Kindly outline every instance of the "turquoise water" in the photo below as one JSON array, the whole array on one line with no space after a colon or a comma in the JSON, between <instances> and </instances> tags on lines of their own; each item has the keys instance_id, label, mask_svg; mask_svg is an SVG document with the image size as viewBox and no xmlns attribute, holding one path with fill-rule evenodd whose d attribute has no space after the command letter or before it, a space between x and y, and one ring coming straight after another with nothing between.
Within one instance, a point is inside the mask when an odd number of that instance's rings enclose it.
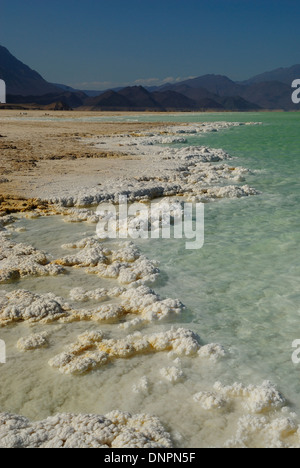
<instances>
[{"instance_id":1,"label":"turquoise water","mask_svg":"<svg viewBox=\"0 0 300 468\"><path fill-rule=\"evenodd\" d=\"M189 144L202 144L225 149L236 159L233 163L259 171L247 178L247 183L263 192L260 196L239 200L228 200L206 205L205 222L205 245L200 251L187 251L176 241L169 243L165 241L156 246L155 250L162 262L166 281L158 288L163 294L179 297L189 307L185 320L193 322L193 327L206 342L221 342L231 352L231 356L220 377L229 382L234 378L245 383L259 383L266 377L278 386L296 408L300 411L300 366L292 364L292 341L300 338L300 219L299 215L300 191L300 113L267 113L253 114L205 115L205 120L218 121L263 121L263 126L242 127L211 134L189 138ZM146 252L153 255L153 245L142 244ZM189 120L197 121L194 115Z\"/></svg>"}]
</instances>

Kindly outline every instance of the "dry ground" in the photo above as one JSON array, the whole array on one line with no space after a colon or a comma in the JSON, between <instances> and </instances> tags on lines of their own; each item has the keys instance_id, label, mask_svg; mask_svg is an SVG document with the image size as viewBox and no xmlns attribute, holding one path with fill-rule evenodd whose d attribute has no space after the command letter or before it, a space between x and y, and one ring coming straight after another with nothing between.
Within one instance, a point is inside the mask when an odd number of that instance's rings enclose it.
<instances>
[{"instance_id":1,"label":"dry ground","mask_svg":"<svg viewBox=\"0 0 300 468\"><path fill-rule=\"evenodd\" d=\"M90 145L83 144L78 138L151 130L156 127L171 124L151 123L123 122L108 123L102 122L80 122L75 118L104 116L108 118L109 113L101 114L78 112L57 112L4 110L0 110L0 211L15 211L19 209L32 209L36 204L35 198L43 198L46 188L62 186L70 184L80 184L81 179L97 173L97 178L106 177L107 173L125 171L127 166L134 157L128 155L105 152ZM59 120L38 122L32 119L54 117ZM69 122L65 122L64 118L73 119ZM139 158L135 157L135 164Z\"/></svg>"}]
</instances>

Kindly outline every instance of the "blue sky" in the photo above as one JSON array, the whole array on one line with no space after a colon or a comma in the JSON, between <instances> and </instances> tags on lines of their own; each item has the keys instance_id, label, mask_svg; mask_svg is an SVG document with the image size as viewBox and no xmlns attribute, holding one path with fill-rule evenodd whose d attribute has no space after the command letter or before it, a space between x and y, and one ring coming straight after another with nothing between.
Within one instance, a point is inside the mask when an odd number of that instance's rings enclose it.
<instances>
[{"instance_id":1,"label":"blue sky","mask_svg":"<svg viewBox=\"0 0 300 468\"><path fill-rule=\"evenodd\" d=\"M242 80L261 72L300 63L299 51L300 37L300 6L298 0L127 0L84 0L1 0L0 9L1 20L0 35L0 44L6 47L18 58L41 73L48 81L64 83L84 89L101 89L136 83L154 85L209 73L225 74L233 79Z\"/></svg>"}]
</instances>

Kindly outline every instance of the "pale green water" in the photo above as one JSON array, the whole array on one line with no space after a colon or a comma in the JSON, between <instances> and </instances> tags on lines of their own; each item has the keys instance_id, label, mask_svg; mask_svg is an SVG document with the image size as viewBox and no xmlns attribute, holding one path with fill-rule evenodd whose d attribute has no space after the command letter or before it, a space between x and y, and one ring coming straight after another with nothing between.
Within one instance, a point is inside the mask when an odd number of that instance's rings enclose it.
<instances>
[{"instance_id":1,"label":"pale green water","mask_svg":"<svg viewBox=\"0 0 300 468\"><path fill-rule=\"evenodd\" d=\"M64 345L74 341L77 334L96 325L86 323L72 324L57 332L50 349L23 356L14 349L16 338L32 332L22 325L1 330L1 337L7 341L11 364L1 368L4 379L0 383L0 409L17 412L36 418L44 417L59 411L104 413L116 408L134 412L144 411L157 414L171 431L180 431L183 437L178 446L206 446L227 440L221 430L216 436L214 429L201 429L209 416L198 413L192 401L193 392L210 387L217 380L231 384L236 380L246 383L261 384L263 380L270 379L284 394L300 415L300 366L292 364L292 342L300 337L300 254L299 250L300 232L300 178L300 113L268 113L263 114L184 114L164 117L169 121L252 121L263 122L262 126L247 126L201 136L190 136L188 144L203 144L224 149L237 159L233 163L259 171L245 181L262 192L260 196L237 200L226 200L206 205L205 222L205 246L199 251L185 250L183 241L138 241L141 248L151 258L160 260L162 275L153 288L165 296L178 297L188 308L178 322L197 332L205 343L220 342L229 352L229 357L216 365L206 366L194 361L184 361L184 371L188 378L186 382L172 387L159 381L159 369L170 364L166 356L160 355L123 361L80 378L59 375L47 366L47 360L62 350ZM21 222L29 231L15 235L15 240L29 243L56 256L61 256L60 245L94 233L93 226L65 224L60 217ZM85 275L83 271L73 271L68 277L29 279L2 289L12 289L20 287L40 292L53 291L67 298L71 287L82 286L92 289L103 286L103 281L96 277ZM142 398L131 393L132 384L145 374L152 380L153 386L149 395ZM139 120L162 120L162 116L140 115ZM149 327L149 331L158 331L169 326L158 324ZM111 331L113 326L101 327Z\"/></svg>"},{"instance_id":2,"label":"pale green water","mask_svg":"<svg viewBox=\"0 0 300 468\"><path fill-rule=\"evenodd\" d=\"M189 139L189 144L204 144L225 149L232 155L238 158L234 163L253 169L259 169L259 173L247 178L247 183L262 191L261 196L235 201L227 201L206 205L205 228L206 238L204 248L199 251L185 251L182 246L165 242L161 247L159 258L167 259L165 270L169 280L161 289L166 295L178 295L189 307L194 325L205 340L219 342L232 349L234 356L229 370L224 373L231 379L233 373L237 379L254 383L266 377L278 385L300 410L300 369L291 362L292 340L300 338L300 209L300 114L296 113L205 115L205 120L218 121L262 121L264 126L242 127L202 137L196 136ZM196 121L194 115L190 120Z\"/></svg>"}]
</instances>

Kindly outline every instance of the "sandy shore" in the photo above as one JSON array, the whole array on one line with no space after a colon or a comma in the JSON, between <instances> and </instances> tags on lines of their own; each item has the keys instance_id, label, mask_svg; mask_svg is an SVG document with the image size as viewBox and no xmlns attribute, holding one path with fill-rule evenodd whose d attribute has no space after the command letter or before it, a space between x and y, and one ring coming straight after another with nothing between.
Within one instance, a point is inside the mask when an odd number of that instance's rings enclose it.
<instances>
[{"instance_id":1,"label":"sandy shore","mask_svg":"<svg viewBox=\"0 0 300 468\"><path fill-rule=\"evenodd\" d=\"M111 151L98 148L91 144L84 144L82 140L93 137L105 136L123 133L133 134L137 131L148 131L168 124L127 122L121 123L108 123L104 122L96 123L77 121L78 118L96 117L94 113L28 111L26 112L1 110L0 115L0 200L2 209L33 209L37 204L34 198L42 198L50 192L57 193L62 186L69 190L82 186L82 180L92 186L97 185L100 179L112 174L123 173L135 162L140 158L127 155L116 150ZM42 118L46 121L34 121ZM32 199L24 203L24 199ZM54 121L48 118L60 119ZM63 121L70 118L72 121Z\"/></svg>"},{"instance_id":2,"label":"sandy shore","mask_svg":"<svg viewBox=\"0 0 300 468\"><path fill-rule=\"evenodd\" d=\"M130 192L133 200L150 199L168 195L180 195L184 193L205 194L194 188L199 186L198 182L203 181L200 187L217 183L223 178L233 178L237 181L242 179L236 168L228 166L221 168L218 175L214 166L208 164L198 166L199 161L212 163L227 159L227 155L201 147L191 150L187 148L183 153L171 147L175 143L185 142L187 136L222 130L239 124L221 122L192 124L160 122L151 123L131 122L115 122L89 121L96 114L78 112L0 111L0 152L1 156L0 173L0 211L8 213L38 209L44 211L47 207L47 202L58 203L64 206L88 206L104 200L118 198L119 194ZM103 114L97 114L97 118L101 118ZM117 113L110 116L116 117Z\"/></svg>"}]
</instances>

